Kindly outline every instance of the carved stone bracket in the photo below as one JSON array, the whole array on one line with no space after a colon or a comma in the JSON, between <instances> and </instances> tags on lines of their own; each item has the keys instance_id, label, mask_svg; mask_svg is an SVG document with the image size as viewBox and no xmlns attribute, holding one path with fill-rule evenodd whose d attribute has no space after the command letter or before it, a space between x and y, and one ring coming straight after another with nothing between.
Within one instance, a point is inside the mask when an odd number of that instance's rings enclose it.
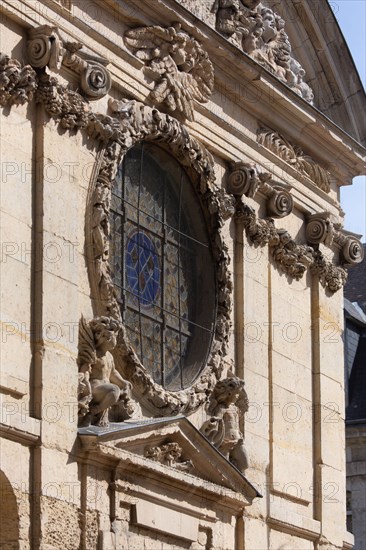
<instances>
[{"instance_id":1,"label":"carved stone bracket","mask_svg":"<svg viewBox=\"0 0 366 550\"><path fill-rule=\"evenodd\" d=\"M332 223L329 211L312 215L308 218L308 222L306 226L306 235L307 241L311 244L317 245L322 243L330 247L334 243L341 249L344 265L356 265L362 262L364 257L364 249L359 239L359 235L346 231L337 224Z\"/></svg>"},{"instance_id":2,"label":"carved stone bracket","mask_svg":"<svg viewBox=\"0 0 366 550\"><path fill-rule=\"evenodd\" d=\"M21 66L20 62L0 52L0 105L3 106L22 105L32 100L34 94L37 88L37 84L36 73L29 65Z\"/></svg>"},{"instance_id":3,"label":"carved stone bracket","mask_svg":"<svg viewBox=\"0 0 366 550\"><path fill-rule=\"evenodd\" d=\"M249 400L244 389L244 381L232 375L227 378L218 382L215 387L210 400L208 408L209 418L202 426L200 430L215 447L243 473L248 467L248 457L244 445L244 438L240 428L240 418L248 409Z\"/></svg>"},{"instance_id":4,"label":"carved stone bracket","mask_svg":"<svg viewBox=\"0 0 366 550\"><path fill-rule=\"evenodd\" d=\"M111 191L117 168L127 150L142 140L159 142L165 145L174 155L193 175L197 191L207 212L208 225L215 263L218 288L218 310L214 338L206 368L193 386L185 390L173 392L166 390L154 382L140 361L123 331L120 332L117 346L114 355L125 378L132 382L134 389L139 395L140 401L153 412L164 416L193 411L206 401L221 374L223 366L222 362L227 350L230 322L232 284L228 268L229 262L229 254L221 233L223 218L221 214L222 209L218 192L214 184L214 168L213 159L209 152L189 134L188 130L181 123L169 116L135 101L111 101L110 106L119 124L117 135L102 152L99 159L99 167L91 185L87 209L86 246L89 252L88 267L93 297L98 314L111 316L119 320L121 319L119 308L109 267L109 215Z\"/></svg>"},{"instance_id":5,"label":"carved stone bracket","mask_svg":"<svg viewBox=\"0 0 366 550\"><path fill-rule=\"evenodd\" d=\"M106 68L108 61L103 58L96 57L83 52L82 49L82 44L63 41L57 28L48 25L44 25L29 31L28 50L28 55L30 62L33 67L41 69L47 66L53 71L58 71L63 65L80 75L80 85L83 92L88 99L98 99L106 95L111 87L111 78L109 72Z\"/></svg>"},{"instance_id":6,"label":"carved stone bracket","mask_svg":"<svg viewBox=\"0 0 366 550\"><path fill-rule=\"evenodd\" d=\"M257 138L258 143L266 148L275 154L291 166L310 179L321 189L327 193L330 191L330 173L316 162L310 156L305 154L298 146L292 144L277 132L267 128L258 129Z\"/></svg>"},{"instance_id":7,"label":"carved stone bracket","mask_svg":"<svg viewBox=\"0 0 366 550\"><path fill-rule=\"evenodd\" d=\"M154 88L149 97L151 101L155 104L164 106L169 112L183 116L189 120L194 120L194 100L203 103L207 102L213 90L214 80L213 66L207 53L197 41L182 29L180 24L176 24L166 28L158 26L141 27L129 30L124 34L125 44L132 49L136 56L145 63L145 72L155 83Z\"/></svg>"},{"instance_id":8,"label":"carved stone bracket","mask_svg":"<svg viewBox=\"0 0 366 550\"><path fill-rule=\"evenodd\" d=\"M291 213L293 209L293 199L289 192L290 186L286 189L282 184L277 183L272 180L272 175L264 172L260 172L256 165L242 162L231 162L226 177L226 188L227 192L237 197L245 196L254 198L257 192L263 193L267 198L267 211L272 217L279 218L285 217Z\"/></svg>"}]
</instances>

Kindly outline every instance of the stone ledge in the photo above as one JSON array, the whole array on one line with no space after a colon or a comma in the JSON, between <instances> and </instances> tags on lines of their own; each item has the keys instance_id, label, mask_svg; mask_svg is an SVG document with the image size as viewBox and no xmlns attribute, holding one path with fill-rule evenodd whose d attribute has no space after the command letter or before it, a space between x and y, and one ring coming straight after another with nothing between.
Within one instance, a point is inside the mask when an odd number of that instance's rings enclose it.
<instances>
[{"instance_id":1,"label":"stone ledge","mask_svg":"<svg viewBox=\"0 0 366 550\"><path fill-rule=\"evenodd\" d=\"M271 504L270 515L268 518L268 522L274 529L287 532L294 535L313 541L319 538L321 533L321 523L318 521L311 518L300 515L296 513L285 510L280 506L275 504Z\"/></svg>"}]
</instances>

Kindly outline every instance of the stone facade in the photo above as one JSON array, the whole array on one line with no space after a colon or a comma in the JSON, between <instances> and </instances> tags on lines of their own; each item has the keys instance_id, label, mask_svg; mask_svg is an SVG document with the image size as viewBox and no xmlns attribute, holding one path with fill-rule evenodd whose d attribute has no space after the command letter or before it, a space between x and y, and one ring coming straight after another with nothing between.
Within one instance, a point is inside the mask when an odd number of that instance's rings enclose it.
<instances>
[{"instance_id":1,"label":"stone facade","mask_svg":"<svg viewBox=\"0 0 366 550\"><path fill-rule=\"evenodd\" d=\"M359 237L344 230L338 189L364 170L364 147L356 109L366 103L348 53L337 55L346 48L328 4L321 0L317 21L310 17L312 1L302 2L302 17L294 17L292 2L263 2L174 0L108 1L101 3L47 0L36 2L2 0L0 82L2 176L1 209L1 305L2 339L0 394L1 400L1 548L50 550L175 549L203 550L350 549L353 537L346 530L342 288L349 268L363 260ZM134 332L127 324L117 283L115 202L123 165L131 150L161 151L160 169L178 170L191 181L192 212L198 203L207 236L209 266L196 254L195 262L202 264L194 286L201 316L213 287L215 316L209 327L210 343L203 361L196 343L189 366L193 373L188 384L180 357L181 379L180 388L161 382L134 341ZM333 33L336 39L327 65L319 46ZM335 91L333 78L343 71L353 76ZM210 288L204 287L208 271L213 274Z\"/></svg>"}]
</instances>

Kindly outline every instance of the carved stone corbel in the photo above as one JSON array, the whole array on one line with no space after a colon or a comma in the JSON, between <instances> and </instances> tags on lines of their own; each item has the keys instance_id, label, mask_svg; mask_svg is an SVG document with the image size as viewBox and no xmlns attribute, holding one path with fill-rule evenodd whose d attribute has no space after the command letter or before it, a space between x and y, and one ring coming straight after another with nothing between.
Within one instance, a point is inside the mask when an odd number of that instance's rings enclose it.
<instances>
[{"instance_id":1,"label":"carved stone corbel","mask_svg":"<svg viewBox=\"0 0 366 550\"><path fill-rule=\"evenodd\" d=\"M267 197L267 210L269 215L275 218L282 218L290 214L294 208L293 199L289 192L288 188L283 185L273 181L270 173L259 171L257 165L242 162L230 163L227 179L226 188L227 192L238 197L245 196L253 198L259 191Z\"/></svg>"},{"instance_id":2,"label":"carved stone corbel","mask_svg":"<svg viewBox=\"0 0 366 550\"><path fill-rule=\"evenodd\" d=\"M345 230L343 228L339 228L335 233L334 241L341 249L344 265L349 266L360 264L364 258L364 248L360 240L361 236Z\"/></svg>"},{"instance_id":3,"label":"carved stone corbel","mask_svg":"<svg viewBox=\"0 0 366 550\"><path fill-rule=\"evenodd\" d=\"M343 264L347 266L356 265L362 262L364 257L364 250L360 240L361 236L347 231L342 228L340 224L335 224L331 221L330 212L323 212L312 215L308 218L308 222L306 228L306 235L308 243L317 245L322 243L330 247L334 242L340 250L342 254Z\"/></svg>"},{"instance_id":4,"label":"carved stone corbel","mask_svg":"<svg viewBox=\"0 0 366 550\"><path fill-rule=\"evenodd\" d=\"M109 71L105 68L109 61L103 58L97 57L82 51L82 43L76 43L63 41L57 28L48 25L44 25L29 31L29 38L27 46L29 59L32 66L41 69L47 66L53 71L59 71L62 65L70 69L80 75L80 86L85 95L89 99L98 99L106 95L111 87L111 79Z\"/></svg>"}]
</instances>

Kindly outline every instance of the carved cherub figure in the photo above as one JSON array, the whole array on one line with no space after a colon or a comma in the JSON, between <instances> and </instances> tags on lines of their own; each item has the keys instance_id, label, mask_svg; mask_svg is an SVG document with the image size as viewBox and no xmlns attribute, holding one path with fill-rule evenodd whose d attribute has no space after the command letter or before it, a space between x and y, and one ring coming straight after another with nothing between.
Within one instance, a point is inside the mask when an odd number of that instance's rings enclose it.
<instances>
[{"instance_id":1,"label":"carved cherub figure","mask_svg":"<svg viewBox=\"0 0 366 550\"><path fill-rule=\"evenodd\" d=\"M150 98L154 103L163 104L172 112L182 114L190 120L194 120L193 101L206 102L213 91L213 67L206 53L197 41L181 29L181 25L177 24L167 28L158 26L142 27L129 30L125 33L125 42L134 52L137 57L146 63L151 77L156 81L154 89L150 94Z\"/></svg>"},{"instance_id":2,"label":"carved cherub figure","mask_svg":"<svg viewBox=\"0 0 366 550\"><path fill-rule=\"evenodd\" d=\"M230 460L243 474L248 466L248 457L244 445L244 440L243 435L240 429L240 414L244 414L248 408L248 399L244 387L244 381L235 376L231 375L229 377L217 383L214 389L208 411L212 417L203 424L201 431L218 449L228 460Z\"/></svg>"},{"instance_id":3,"label":"carved cherub figure","mask_svg":"<svg viewBox=\"0 0 366 550\"><path fill-rule=\"evenodd\" d=\"M109 420L108 415L109 409L120 400L130 415L133 411L133 404L130 398L131 384L123 379L115 367L113 356L110 352L115 348L120 324L112 318L106 317L98 317L88 322L82 316L79 327L79 351L77 360L79 368L79 415L83 418L82 425L95 424L101 426L108 425Z\"/></svg>"}]
</instances>

